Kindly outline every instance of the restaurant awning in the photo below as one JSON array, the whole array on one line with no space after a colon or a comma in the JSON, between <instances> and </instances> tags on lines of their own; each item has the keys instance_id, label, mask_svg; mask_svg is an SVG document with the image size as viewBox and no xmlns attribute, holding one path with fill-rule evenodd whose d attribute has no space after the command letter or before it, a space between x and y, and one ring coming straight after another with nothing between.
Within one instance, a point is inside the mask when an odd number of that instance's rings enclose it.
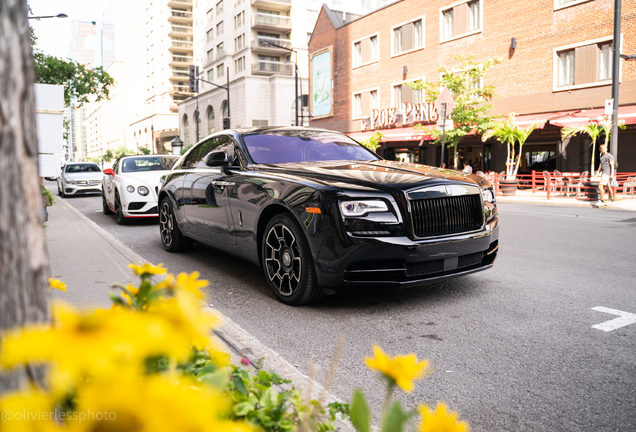
<instances>
[{"instance_id":1,"label":"restaurant awning","mask_svg":"<svg viewBox=\"0 0 636 432\"><path fill-rule=\"evenodd\" d=\"M558 118L550 119L550 123L560 127L588 125L592 121L603 121L606 117L604 108L596 108L598 109L593 109L577 111L572 112L565 116L562 116ZM636 124L636 105L630 106L620 106L618 110L618 123L627 125Z\"/></svg>"},{"instance_id":2,"label":"restaurant awning","mask_svg":"<svg viewBox=\"0 0 636 432\"><path fill-rule=\"evenodd\" d=\"M371 137L374 133L379 132L384 136L380 142L407 141L436 140L437 139L426 134L428 130L432 130L437 126L433 125L423 125L419 127L407 127L360 132L352 132L345 134L358 141L365 140Z\"/></svg>"}]
</instances>

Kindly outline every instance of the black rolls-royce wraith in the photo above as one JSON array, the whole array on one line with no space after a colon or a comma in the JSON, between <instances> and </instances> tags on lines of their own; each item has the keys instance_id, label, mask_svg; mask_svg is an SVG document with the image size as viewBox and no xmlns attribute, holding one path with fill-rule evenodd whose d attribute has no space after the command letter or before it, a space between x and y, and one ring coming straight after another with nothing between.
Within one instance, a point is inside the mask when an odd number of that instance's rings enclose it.
<instances>
[{"instance_id":1,"label":"black rolls-royce wraith","mask_svg":"<svg viewBox=\"0 0 636 432\"><path fill-rule=\"evenodd\" d=\"M193 240L231 253L260 265L273 292L284 303L295 305L311 302L338 289L412 285L471 273L491 268L498 252L498 218L494 190L485 178L422 165L384 160L370 150L343 134L322 129L296 127L226 130L203 139L184 154L165 178L159 195L160 231L163 247L169 251L179 251L189 246Z\"/></svg>"}]
</instances>

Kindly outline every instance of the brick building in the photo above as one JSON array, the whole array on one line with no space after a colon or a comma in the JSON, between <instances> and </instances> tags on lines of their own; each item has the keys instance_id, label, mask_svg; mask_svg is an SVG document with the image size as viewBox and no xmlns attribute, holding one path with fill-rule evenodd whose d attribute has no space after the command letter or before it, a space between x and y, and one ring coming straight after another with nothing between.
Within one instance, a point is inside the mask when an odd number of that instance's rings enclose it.
<instances>
[{"instance_id":1,"label":"brick building","mask_svg":"<svg viewBox=\"0 0 636 432\"><path fill-rule=\"evenodd\" d=\"M611 79L614 2L610 0L556 0L512 2L506 0L432 1L401 0L351 22L343 22L341 14L323 5L309 44L310 74L310 125L346 132L358 140L367 138L377 129L385 136L378 152L387 159L406 159L412 162L439 165L440 149L416 124L434 126L434 114L421 95L403 84L415 80L434 81L439 79L438 66L455 67L457 55L472 56L477 61L498 57L502 62L490 69L482 85L493 85L497 91L491 114L499 117L515 111L522 126L539 120L539 126L526 142L520 173L535 170L585 171L590 169L591 151L589 138L584 135L561 141L561 127L583 124L602 118L606 99L611 99ZM617 153L621 171L636 171L636 61L620 60L619 121L627 126L619 132ZM495 140L483 143L478 135L465 137L458 147L459 158L471 162L476 170L504 170L507 149ZM636 54L636 1L622 3L621 54ZM415 119L404 111L416 105L422 113ZM451 149L447 165L455 150Z\"/></svg>"}]
</instances>

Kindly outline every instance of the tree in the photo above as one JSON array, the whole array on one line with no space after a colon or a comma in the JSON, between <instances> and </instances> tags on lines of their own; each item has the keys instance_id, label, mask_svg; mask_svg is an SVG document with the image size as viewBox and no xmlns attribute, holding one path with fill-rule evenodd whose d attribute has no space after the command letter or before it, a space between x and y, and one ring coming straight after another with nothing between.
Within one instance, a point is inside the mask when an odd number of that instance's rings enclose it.
<instances>
[{"instance_id":1,"label":"tree","mask_svg":"<svg viewBox=\"0 0 636 432\"><path fill-rule=\"evenodd\" d=\"M106 162L111 162L111 160L115 157L110 149L108 149L103 156L103 158L105 161Z\"/></svg>"},{"instance_id":2,"label":"tree","mask_svg":"<svg viewBox=\"0 0 636 432\"><path fill-rule=\"evenodd\" d=\"M122 146L121 146L115 150L115 154L114 155L116 159L129 155L131 155L135 154L135 152L131 150L129 150Z\"/></svg>"},{"instance_id":3,"label":"tree","mask_svg":"<svg viewBox=\"0 0 636 432\"><path fill-rule=\"evenodd\" d=\"M522 154L522 147L529 136L537 126L536 122L532 124L526 129L521 128L516 124L515 119L516 114L512 113L507 116L503 122L494 122L484 126L484 132L482 138L484 142L491 138L495 138L499 141L505 143L507 147L506 170L506 180L515 180L518 172ZM517 142L519 145L518 152L515 151L515 146Z\"/></svg>"},{"instance_id":4,"label":"tree","mask_svg":"<svg viewBox=\"0 0 636 432\"><path fill-rule=\"evenodd\" d=\"M418 81L408 84L412 89L424 91L425 100L430 103L435 102L440 93L442 88L447 88L453 96L455 106L450 115L454 125L453 129L446 131L445 142L448 147L456 147L463 137L474 131L481 133L486 125L490 122L491 118L488 113L492 106L483 103L490 101L494 96L494 86L481 86L489 69L501 61L497 58L477 62L473 61L473 57L455 56L460 65L452 67L443 66L437 69L441 76L439 80L428 82ZM438 139L434 143L441 143L442 131L435 130L426 133ZM454 163L454 168L458 168L458 156L456 152Z\"/></svg>"},{"instance_id":5,"label":"tree","mask_svg":"<svg viewBox=\"0 0 636 432\"><path fill-rule=\"evenodd\" d=\"M33 85L35 78L26 3L22 0L1 0L0 5L0 87L0 173L0 275L0 340L3 332L26 324L51 321L48 306L48 294L49 260L45 243L41 192L38 171L38 148L36 130L34 90ZM0 391L6 392L16 389L27 381L38 384L42 384L42 370L33 366L28 366L9 373L0 374Z\"/></svg>"},{"instance_id":6,"label":"tree","mask_svg":"<svg viewBox=\"0 0 636 432\"><path fill-rule=\"evenodd\" d=\"M383 137L384 139L384 135L379 132L375 132L371 137L366 140L360 141L361 144L375 152L380 145L380 142Z\"/></svg>"},{"instance_id":7,"label":"tree","mask_svg":"<svg viewBox=\"0 0 636 432\"><path fill-rule=\"evenodd\" d=\"M142 154L147 155L151 153L150 149L149 149L146 147L142 147L140 148L139 149L139 150Z\"/></svg>"},{"instance_id":8,"label":"tree","mask_svg":"<svg viewBox=\"0 0 636 432\"><path fill-rule=\"evenodd\" d=\"M596 143L601 134L605 134L605 145L608 145L609 139L612 129L612 122L609 118L599 122L591 122L587 125L565 127L562 131L562 139L564 140L578 134L586 134L591 138L592 142L591 144L592 148L591 163L590 174L594 173L595 167ZM619 125L619 128L625 129L625 125Z\"/></svg>"}]
</instances>

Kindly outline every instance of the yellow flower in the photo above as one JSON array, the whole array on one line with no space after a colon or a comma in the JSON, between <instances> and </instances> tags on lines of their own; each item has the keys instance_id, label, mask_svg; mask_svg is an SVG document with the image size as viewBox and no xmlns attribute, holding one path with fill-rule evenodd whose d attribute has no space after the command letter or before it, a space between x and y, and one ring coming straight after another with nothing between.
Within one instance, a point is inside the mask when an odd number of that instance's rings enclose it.
<instances>
[{"instance_id":1,"label":"yellow flower","mask_svg":"<svg viewBox=\"0 0 636 432\"><path fill-rule=\"evenodd\" d=\"M136 287L131 284L128 284L126 288L132 295L136 295L139 291L139 288Z\"/></svg>"},{"instance_id":2,"label":"yellow flower","mask_svg":"<svg viewBox=\"0 0 636 432\"><path fill-rule=\"evenodd\" d=\"M372 347L376 358L365 357L365 362L369 368L377 370L393 381L406 392L412 392L414 387L413 381L422 378L430 373L428 369L429 363L426 359L419 362L414 354L403 355L392 358L387 356L378 345Z\"/></svg>"},{"instance_id":3,"label":"yellow flower","mask_svg":"<svg viewBox=\"0 0 636 432\"><path fill-rule=\"evenodd\" d=\"M148 263L142 265L134 264L129 264L128 267L132 269L137 275L152 274L165 274L167 271L167 269L162 267L161 263L156 266Z\"/></svg>"},{"instance_id":4,"label":"yellow flower","mask_svg":"<svg viewBox=\"0 0 636 432\"><path fill-rule=\"evenodd\" d=\"M196 271L188 275L186 272L181 273L175 278L173 274L169 274L165 280L160 282L154 286L154 290L166 289L175 290L180 290L189 291L195 295L200 299L204 297L200 289L209 285L209 281L198 279L200 273Z\"/></svg>"},{"instance_id":5,"label":"yellow flower","mask_svg":"<svg viewBox=\"0 0 636 432\"><path fill-rule=\"evenodd\" d=\"M56 400L48 395L37 390L33 389L26 389L18 393L11 393L0 396L0 413L2 416L0 423L0 427L3 432L16 432L33 431L44 432L63 431L54 424L54 420Z\"/></svg>"},{"instance_id":6,"label":"yellow flower","mask_svg":"<svg viewBox=\"0 0 636 432\"><path fill-rule=\"evenodd\" d=\"M458 420L458 413L451 411L449 412L445 404L440 402L434 412L425 405L420 405L418 408L422 417L419 427L419 432L467 432L470 430L467 422L461 421Z\"/></svg>"},{"instance_id":7,"label":"yellow flower","mask_svg":"<svg viewBox=\"0 0 636 432\"><path fill-rule=\"evenodd\" d=\"M49 291L54 288L59 290L62 291L66 291L66 284L64 283L60 280L58 279L50 278L48 279L49 283L50 287L49 286Z\"/></svg>"}]
</instances>

